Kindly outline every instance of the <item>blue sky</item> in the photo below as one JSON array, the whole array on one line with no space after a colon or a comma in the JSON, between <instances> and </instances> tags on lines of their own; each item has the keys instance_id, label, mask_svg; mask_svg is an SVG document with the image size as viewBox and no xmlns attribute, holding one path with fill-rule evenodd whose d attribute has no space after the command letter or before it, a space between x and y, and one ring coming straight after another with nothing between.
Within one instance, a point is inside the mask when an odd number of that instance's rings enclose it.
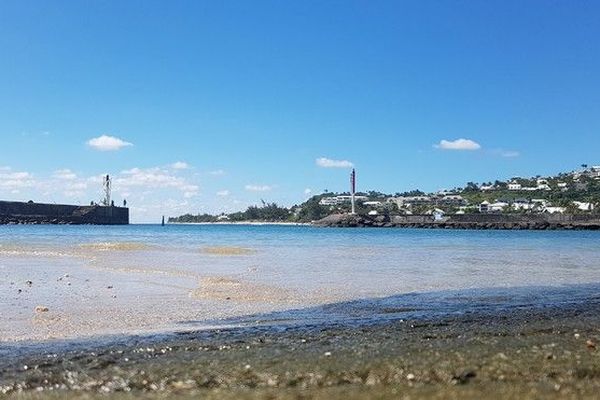
<instances>
[{"instance_id":1,"label":"blue sky","mask_svg":"<svg viewBox=\"0 0 600 400\"><path fill-rule=\"evenodd\" d=\"M317 158L350 162L357 167L358 188L393 192L419 188L430 190L518 175L548 174L576 168L581 163L600 164L600 3L577 1L304 1L300 2L264 1L162 1L1 1L0 7L0 199L87 203L101 196L97 177L106 172L114 175L116 198L128 197L134 221L155 221L160 215L237 210L264 199L289 205L303 201L309 193L347 190L349 169L318 166ZM105 135L133 144L106 152L90 145L89 140Z\"/></svg>"}]
</instances>

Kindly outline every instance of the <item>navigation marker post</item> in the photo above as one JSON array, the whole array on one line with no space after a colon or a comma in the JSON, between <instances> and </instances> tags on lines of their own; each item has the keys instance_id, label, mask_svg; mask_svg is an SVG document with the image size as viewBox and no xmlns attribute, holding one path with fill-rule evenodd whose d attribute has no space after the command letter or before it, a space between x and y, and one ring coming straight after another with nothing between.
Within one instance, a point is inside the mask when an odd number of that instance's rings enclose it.
<instances>
[{"instance_id":1,"label":"navigation marker post","mask_svg":"<svg viewBox=\"0 0 600 400\"><path fill-rule=\"evenodd\" d=\"M353 168L350 176L351 186L351 214L355 215L355 200L356 180L356 176L355 169Z\"/></svg>"}]
</instances>

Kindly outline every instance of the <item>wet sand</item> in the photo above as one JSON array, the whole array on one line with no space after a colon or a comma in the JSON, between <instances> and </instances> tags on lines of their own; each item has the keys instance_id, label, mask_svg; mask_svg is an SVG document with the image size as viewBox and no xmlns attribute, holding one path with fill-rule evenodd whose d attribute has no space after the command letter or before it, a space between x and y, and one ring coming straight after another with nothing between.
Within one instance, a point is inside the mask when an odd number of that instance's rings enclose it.
<instances>
[{"instance_id":1,"label":"wet sand","mask_svg":"<svg viewBox=\"0 0 600 400\"><path fill-rule=\"evenodd\" d=\"M574 303L549 306L518 307L502 311L475 311L453 316L346 324L323 324L288 327L276 326L192 332L150 337L107 338L103 341L57 342L25 346L0 345L0 396L11 398L52 399L72 395L82 398L130 398L140 396L147 398L267 399L352 399L367 398L390 399L478 399L482 398L567 399L597 398L600 385L600 297L593 295Z\"/></svg>"}]
</instances>

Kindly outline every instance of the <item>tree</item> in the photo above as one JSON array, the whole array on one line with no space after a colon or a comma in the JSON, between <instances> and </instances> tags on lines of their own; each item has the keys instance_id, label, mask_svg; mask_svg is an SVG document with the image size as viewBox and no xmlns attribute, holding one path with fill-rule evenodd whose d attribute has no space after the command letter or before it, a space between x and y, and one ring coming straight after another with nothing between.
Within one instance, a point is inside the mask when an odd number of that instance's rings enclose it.
<instances>
[{"instance_id":1,"label":"tree","mask_svg":"<svg viewBox=\"0 0 600 400\"><path fill-rule=\"evenodd\" d=\"M477 184L473 182L468 182L465 187L464 191L469 192L475 192L479 190L479 188Z\"/></svg>"},{"instance_id":2,"label":"tree","mask_svg":"<svg viewBox=\"0 0 600 400\"><path fill-rule=\"evenodd\" d=\"M298 213L298 219L303 222L308 222L318 220L323 218L329 214L329 209L326 207L319 204L320 198L317 196L313 196L302 205L300 210Z\"/></svg>"}]
</instances>

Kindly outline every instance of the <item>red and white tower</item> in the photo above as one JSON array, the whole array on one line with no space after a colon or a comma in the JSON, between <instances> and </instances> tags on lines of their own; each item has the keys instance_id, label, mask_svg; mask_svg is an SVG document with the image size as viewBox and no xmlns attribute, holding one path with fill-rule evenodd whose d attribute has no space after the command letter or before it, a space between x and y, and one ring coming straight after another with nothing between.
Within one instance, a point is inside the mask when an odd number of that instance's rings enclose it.
<instances>
[{"instance_id":1,"label":"red and white tower","mask_svg":"<svg viewBox=\"0 0 600 400\"><path fill-rule=\"evenodd\" d=\"M351 192L351 214L355 214L355 201L356 181L356 174L355 169L352 169L351 176L350 174Z\"/></svg>"}]
</instances>

